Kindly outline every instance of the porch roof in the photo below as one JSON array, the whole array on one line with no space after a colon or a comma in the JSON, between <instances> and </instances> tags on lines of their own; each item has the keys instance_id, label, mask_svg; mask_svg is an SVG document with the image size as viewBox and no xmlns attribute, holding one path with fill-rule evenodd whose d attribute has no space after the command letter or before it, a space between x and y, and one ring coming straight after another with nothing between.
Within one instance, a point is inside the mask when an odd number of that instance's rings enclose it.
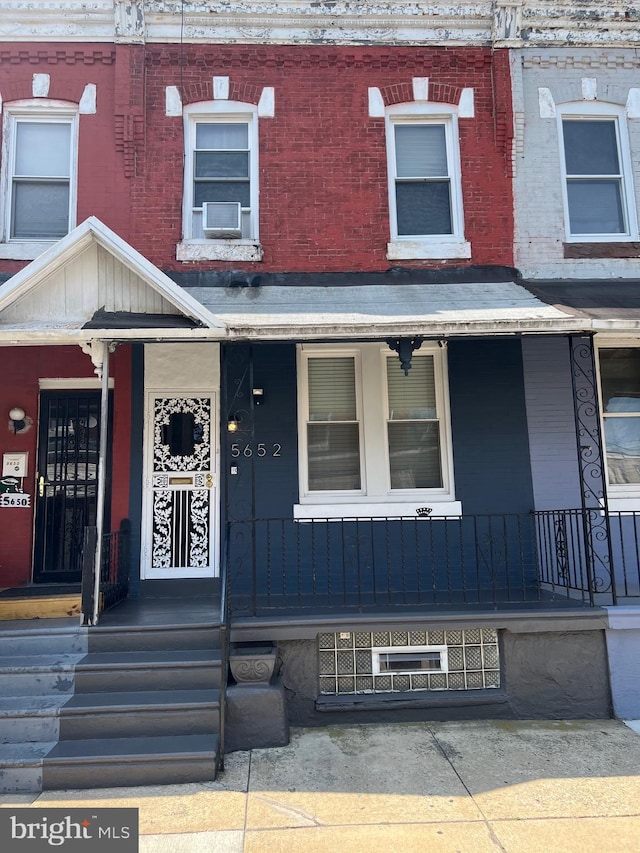
<instances>
[{"instance_id":1,"label":"porch roof","mask_svg":"<svg viewBox=\"0 0 640 853\"><path fill-rule=\"evenodd\" d=\"M85 342L91 339L150 339L181 340L223 338L227 334L224 325L171 279L96 218L90 217L0 286L0 343L20 344Z\"/></svg>"},{"instance_id":2,"label":"porch roof","mask_svg":"<svg viewBox=\"0 0 640 853\"><path fill-rule=\"evenodd\" d=\"M547 304L574 316L580 316L590 323L591 330L599 332L609 331L620 333L631 332L637 334L640 330L640 280L636 279L616 280L559 280L528 282L522 282L530 293Z\"/></svg>"},{"instance_id":3,"label":"porch roof","mask_svg":"<svg viewBox=\"0 0 640 853\"><path fill-rule=\"evenodd\" d=\"M356 337L477 335L583 331L590 328L591 321L579 312L572 313L550 304L514 281L486 282L473 282L373 284L360 283L349 286L286 285L231 287L187 287L188 292L227 326L229 338L274 339L346 339Z\"/></svg>"}]
</instances>

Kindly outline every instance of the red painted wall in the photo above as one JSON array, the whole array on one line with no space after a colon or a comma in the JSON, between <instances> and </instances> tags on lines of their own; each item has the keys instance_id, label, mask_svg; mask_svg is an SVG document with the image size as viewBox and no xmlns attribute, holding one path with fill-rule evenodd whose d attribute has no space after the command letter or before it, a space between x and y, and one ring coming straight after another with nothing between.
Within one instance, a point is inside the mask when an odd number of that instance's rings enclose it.
<instances>
[{"instance_id":1,"label":"red painted wall","mask_svg":"<svg viewBox=\"0 0 640 853\"><path fill-rule=\"evenodd\" d=\"M24 491L31 495L32 509L0 508L0 587L25 585L30 582L32 573L33 531L34 524L33 507L35 502L39 390L39 378L95 377L90 359L77 347L15 347L2 349L2 383L0 387L0 461L4 452L29 452L28 475L23 484ZM110 375L114 377L114 394L112 502L111 507L112 529L117 529L120 520L128 515L130 452L130 407L131 393L130 370L130 346L122 346L112 355ZM28 430L14 435L8 413L14 405L23 408L32 422Z\"/></svg>"}]
</instances>

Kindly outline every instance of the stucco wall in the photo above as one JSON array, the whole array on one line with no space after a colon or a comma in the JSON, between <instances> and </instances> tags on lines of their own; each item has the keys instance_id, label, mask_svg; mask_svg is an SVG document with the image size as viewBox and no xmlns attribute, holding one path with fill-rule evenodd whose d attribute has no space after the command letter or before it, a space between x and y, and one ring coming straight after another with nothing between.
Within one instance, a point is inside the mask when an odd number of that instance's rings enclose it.
<instances>
[{"instance_id":1,"label":"stucco wall","mask_svg":"<svg viewBox=\"0 0 640 853\"><path fill-rule=\"evenodd\" d=\"M286 694L289 720L292 725L325 725L337 719L361 722L369 721L491 718L514 719L558 719L607 718L611 716L611 708L604 631L516 633L509 631L501 631L502 687L495 690L495 702L487 704L484 697L494 691L483 691L483 701L474 704L472 691L466 691L471 703L460 706L461 691L450 691L451 704L448 708L442 691L406 694L418 701L434 696L434 707L343 711L326 713L315 710L315 701L318 696L318 656L316 640L282 641L278 643L279 668Z\"/></svg>"}]
</instances>

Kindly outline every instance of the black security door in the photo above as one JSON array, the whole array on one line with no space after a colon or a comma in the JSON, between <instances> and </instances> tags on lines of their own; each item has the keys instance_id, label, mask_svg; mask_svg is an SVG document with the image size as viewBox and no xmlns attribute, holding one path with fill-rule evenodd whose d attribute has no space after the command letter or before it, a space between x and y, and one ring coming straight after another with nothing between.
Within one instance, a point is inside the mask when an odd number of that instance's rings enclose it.
<instances>
[{"instance_id":1,"label":"black security door","mask_svg":"<svg viewBox=\"0 0 640 853\"><path fill-rule=\"evenodd\" d=\"M100 392L96 391L41 392L37 477L35 510L36 514L34 568L34 583L72 583L80 581L84 527L96 525L97 486L100 428Z\"/></svg>"}]
</instances>

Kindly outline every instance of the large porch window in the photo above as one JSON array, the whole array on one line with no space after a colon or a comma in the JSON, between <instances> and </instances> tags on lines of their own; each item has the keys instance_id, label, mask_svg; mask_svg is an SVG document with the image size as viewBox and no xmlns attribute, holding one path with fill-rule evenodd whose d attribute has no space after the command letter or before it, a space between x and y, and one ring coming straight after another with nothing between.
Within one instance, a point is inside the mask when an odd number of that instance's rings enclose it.
<instances>
[{"instance_id":1,"label":"large porch window","mask_svg":"<svg viewBox=\"0 0 640 853\"><path fill-rule=\"evenodd\" d=\"M404 511L403 503L419 500L453 501L453 491L445 357L444 350L435 345L426 345L413 355L411 368L406 377L397 356L385 345L364 344L339 348L321 345L305 345L300 350L299 372L301 487L301 503L336 506L338 516L353 515L353 504L386 504L385 515L401 515Z\"/></svg>"}]
</instances>

